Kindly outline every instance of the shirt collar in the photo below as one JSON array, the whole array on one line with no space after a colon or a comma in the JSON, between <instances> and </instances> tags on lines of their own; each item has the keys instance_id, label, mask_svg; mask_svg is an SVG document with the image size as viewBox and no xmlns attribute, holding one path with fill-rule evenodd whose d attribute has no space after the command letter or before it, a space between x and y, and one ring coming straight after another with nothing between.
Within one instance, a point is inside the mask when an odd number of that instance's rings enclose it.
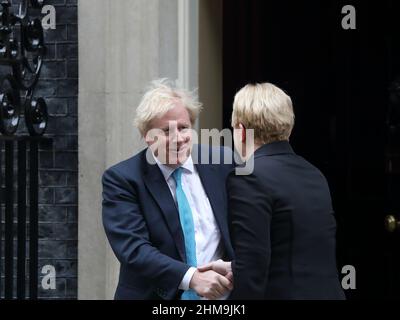
<instances>
[{"instance_id":1,"label":"shirt collar","mask_svg":"<svg viewBox=\"0 0 400 320\"><path fill-rule=\"evenodd\" d=\"M175 168L172 168L166 165L161 163L157 157L156 157L153 152L152 154L166 181L167 181L175 170ZM191 155L190 155L185 162L185 163L180 166L182 168L191 173L195 172L194 171L194 166L193 161Z\"/></svg>"}]
</instances>

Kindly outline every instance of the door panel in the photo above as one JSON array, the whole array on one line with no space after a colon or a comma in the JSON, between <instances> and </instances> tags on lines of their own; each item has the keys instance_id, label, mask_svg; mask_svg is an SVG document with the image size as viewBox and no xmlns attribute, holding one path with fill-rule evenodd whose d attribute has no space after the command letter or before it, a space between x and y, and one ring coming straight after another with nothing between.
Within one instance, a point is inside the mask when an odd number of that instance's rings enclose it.
<instances>
[{"instance_id":1,"label":"door panel","mask_svg":"<svg viewBox=\"0 0 400 320\"><path fill-rule=\"evenodd\" d=\"M385 216L392 215L398 220L400 212L400 28L400 5L398 1L382 1L373 5L364 1L273 1L225 0L223 9L224 65L224 126L229 127L234 93L246 83L268 81L282 87L293 99L296 116L296 125L290 141L297 152L321 169L328 179L331 189L338 225L337 243L339 272L344 265L353 265L356 269L357 290L346 290L348 298L400 298L400 231L388 232L385 226ZM344 30L342 26L342 6L352 4L356 8L357 30Z\"/></svg>"}]
</instances>

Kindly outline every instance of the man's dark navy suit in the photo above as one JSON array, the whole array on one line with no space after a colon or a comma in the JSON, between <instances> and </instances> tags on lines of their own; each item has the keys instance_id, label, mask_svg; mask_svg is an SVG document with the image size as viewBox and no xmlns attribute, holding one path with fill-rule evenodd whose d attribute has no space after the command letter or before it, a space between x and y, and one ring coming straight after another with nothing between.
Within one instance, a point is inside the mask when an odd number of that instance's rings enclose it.
<instances>
[{"instance_id":1,"label":"man's dark navy suit","mask_svg":"<svg viewBox=\"0 0 400 320\"><path fill-rule=\"evenodd\" d=\"M103 188L103 223L110 244L121 265L120 270L119 283L115 295L115 299L178 299L182 291L177 288L189 267L186 263L184 241L178 211L168 186L157 164L149 164L146 159L146 149L131 158L120 163L106 170L102 178ZM227 198L225 188L226 177L234 165L204 164L195 164L204 188L208 197L221 233L221 240L225 249L225 260L232 260L233 252L230 241L227 219ZM209 163L213 154L219 153L223 160L223 150L228 151L221 148L211 148L204 146L195 146L191 157L200 159L203 152L209 152Z\"/></svg>"}]
</instances>

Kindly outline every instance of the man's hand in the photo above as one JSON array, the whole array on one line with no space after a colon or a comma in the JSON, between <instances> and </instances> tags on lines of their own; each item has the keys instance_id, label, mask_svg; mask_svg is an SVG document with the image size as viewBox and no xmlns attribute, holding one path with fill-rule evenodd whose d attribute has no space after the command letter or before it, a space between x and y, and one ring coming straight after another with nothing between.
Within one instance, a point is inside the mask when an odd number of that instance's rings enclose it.
<instances>
[{"instance_id":1,"label":"man's hand","mask_svg":"<svg viewBox=\"0 0 400 320\"><path fill-rule=\"evenodd\" d=\"M231 265L231 262L226 262L220 259L219 260L212 262L200 267L198 267L199 272L204 272L210 270L212 270L224 276L232 282L233 282L233 277Z\"/></svg>"},{"instance_id":2,"label":"man's hand","mask_svg":"<svg viewBox=\"0 0 400 320\"><path fill-rule=\"evenodd\" d=\"M212 270L208 270L203 272L199 272L199 270L196 270L191 279L189 286L191 289L195 290L197 294L208 299L217 299L223 296L223 295L234 288L230 280L218 273Z\"/></svg>"}]
</instances>

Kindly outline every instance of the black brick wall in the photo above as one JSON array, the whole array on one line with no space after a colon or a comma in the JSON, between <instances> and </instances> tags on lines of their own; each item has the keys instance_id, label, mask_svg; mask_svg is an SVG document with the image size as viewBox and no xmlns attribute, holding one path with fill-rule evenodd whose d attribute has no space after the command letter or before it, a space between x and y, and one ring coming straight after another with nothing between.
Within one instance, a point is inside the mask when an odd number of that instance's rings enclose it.
<instances>
[{"instance_id":1,"label":"black brick wall","mask_svg":"<svg viewBox=\"0 0 400 320\"><path fill-rule=\"evenodd\" d=\"M78 123L77 119L78 69L77 0L47 0L46 3L54 5L56 9L56 30L45 30L45 38L48 48L48 54L42 70L41 79L38 85L37 94L45 95L50 116L46 136L53 138L53 145L41 153L39 179L41 187L39 197L40 204L39 229L39 276L42 266L49 264L54 266L57 273L56 290L43 290L40 286L39 297L55 299L77 299L77 249L78 159Z\"/></svg>"},{"instance_id":2,"label":"black brick wall","mask_svg":"<svg viewBox=\"0 0 400 320\"><path fill-rule=\"evenodd\" d=\"M45 40L48 50L44 63L40 79L35 91L34 97L44 97L47 103L50 116L47 130L45 136L53 138L53 145L41 146L39 165L39 180L40 184L39 195L39 266L38 270L40 282L42 278L41 270L44 265L54 265L56 272L56 290L43 290L39 282L39 298L52 299L77 299L77 246L78 162L78 124L77 120L78 68L77 0L46 0L45 4L55 5L56 11L56 30L45 30ZM19 124L18 134L28 134L23 120ZM39 10L31 10L32 16L43 17Z\"/></svg>"}]
</instances>

